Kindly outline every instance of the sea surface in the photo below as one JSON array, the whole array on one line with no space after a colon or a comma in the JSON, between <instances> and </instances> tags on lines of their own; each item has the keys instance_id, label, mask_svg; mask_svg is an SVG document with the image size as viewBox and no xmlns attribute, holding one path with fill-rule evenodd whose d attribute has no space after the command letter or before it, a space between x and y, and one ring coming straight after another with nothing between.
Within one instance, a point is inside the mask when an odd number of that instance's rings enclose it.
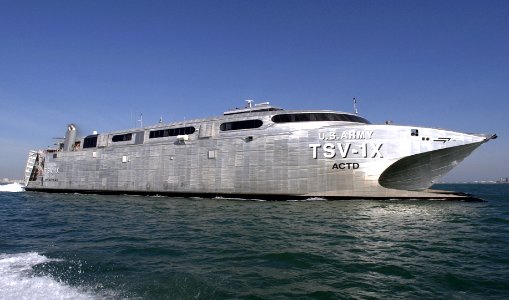
<instances>
[{"instance_id":1,"label":"sea surface","mask_svg":"<svg viewBox=\"0 0 509 300\"><path fill-rule=\"evenodd\" d=\"M270 202L235 199L215 199L65 194L52 194L16 191L16 186L0 186L0 299L387 299L509 299L509 185L464 185L439 185L435 188L472 193L488 201L476 202L414 200L395 200L383 201L361 200L323 201L318 200Z\"/></svg>"}]
</instances>

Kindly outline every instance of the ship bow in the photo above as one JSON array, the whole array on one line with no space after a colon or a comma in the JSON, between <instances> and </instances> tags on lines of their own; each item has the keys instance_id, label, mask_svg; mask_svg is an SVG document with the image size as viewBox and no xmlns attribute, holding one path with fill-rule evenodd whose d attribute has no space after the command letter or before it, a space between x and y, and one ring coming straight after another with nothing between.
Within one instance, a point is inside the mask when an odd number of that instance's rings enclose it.
<instances>
[{"instance_id":1,"label":"ship bow","mask_svg":"<svg viewBox=\"0 0 509 300\"><path fill-rule=\"evenodd\" d=\"M497 137L496 135L478 135L480 141L458 146L435 150L405 157L397 161L387 168L379 177L379 184L386 188L404 190L414 190L418 191L427 189L433 185L436 179L444 175L456 166L482 144Z\"/></svg>"}]
</instances>

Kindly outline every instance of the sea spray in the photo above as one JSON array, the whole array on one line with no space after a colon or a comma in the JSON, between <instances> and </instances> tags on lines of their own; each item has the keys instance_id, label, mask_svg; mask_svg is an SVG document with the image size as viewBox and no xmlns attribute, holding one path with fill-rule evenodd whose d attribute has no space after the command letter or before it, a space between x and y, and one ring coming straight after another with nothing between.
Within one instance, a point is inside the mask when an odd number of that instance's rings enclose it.
<instances>
[{"instance_id":1,"label":"sea spray","mask_svg":"<svg viewBox=\"0 0 509 300\"><path fill-rule=\"evenodd\" d=\"M0 192L22 192L24 191L24 187L21 184L17 183L11 183L13 184L1 185L0 186Z\"/></svg>"},{"instance_id":2,"label":"sea spray","mask_svg":"<svg viewBox=\"0 0 509 300\"><path fill-rule=\"evenodd\" d=\"M97 298L92 295L70 286L49 276L38 276L33 273L33 266L60 260L50 259L35 252L26 252L28 253L6 254L0 254L0 299L43 299L47 298L58 299L92 299Z\"/></svg>"}]
</instances>

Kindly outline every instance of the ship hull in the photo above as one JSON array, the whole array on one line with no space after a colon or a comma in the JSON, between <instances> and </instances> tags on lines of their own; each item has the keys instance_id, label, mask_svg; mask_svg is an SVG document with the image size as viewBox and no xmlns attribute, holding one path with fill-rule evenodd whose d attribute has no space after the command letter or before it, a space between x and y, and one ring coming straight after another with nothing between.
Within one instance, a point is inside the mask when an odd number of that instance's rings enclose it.
<instances>
[{"instance_id":1,"label":"ship hull","mask_svg":"<svg viewBox=\"0 0 509 300\"><path fill-rule=\"evenodd\" d=\"M148 132L141 132L140 143L135 142L118 145L108 143L79 151L68 151L42 155L43 165L40 171L42 175L28 183L26 191L95 193L106 194L137 194L212 197L227 197L270 199L304 199L318 197L330 199L445 198L458 199L463 197L453 194L440 194L427 190L437 178L443 175L489 138L482 136L430 128L386 125L344 124L317 122L297 124L271 124L265 119L267 126L259 129L202 134L207 131L213 132L218 122L203 122L198 132L183 139L170 138L149 140Z\"/></svg>"}]
</instances>

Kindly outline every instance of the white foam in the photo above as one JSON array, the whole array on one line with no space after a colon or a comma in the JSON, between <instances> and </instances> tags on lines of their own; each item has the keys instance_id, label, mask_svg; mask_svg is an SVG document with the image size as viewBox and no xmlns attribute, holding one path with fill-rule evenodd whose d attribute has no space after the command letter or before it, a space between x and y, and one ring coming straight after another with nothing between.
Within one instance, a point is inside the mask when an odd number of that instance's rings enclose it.
<instances>
[{"instance_id":1,"label":"white foam","mask_svg":"<svg viewBox=\"0 0 509 300\"><path fill-rule=\"evenodd\" d=\"M317 201L327 201L327 199L326 198L318 197L309 197L311 198L301 199L290 199L285 201L292 202L300 202Z\"/></svg>"},{"instance_id":2,"label":"white foam","mask_svg":"<svg viewBox=\"0 0 509 300\"><path fill-rule=\"evenodd\" d=\"M11 254L0 254L0 299L92 299L96 298L94 295L70 286L53 278L49 275L43 276L33 275L33 266L40 264L58 260L48 258L35 252Z\"/></svg>"},{"instance_id":3,"label":"white foam","mask_svg":"<svg viewBox=\"0 0 509 300\"><path fill-rule=\"evenodd\" d=\"M327 199L322 197L309 197L311 198L307 198L306 201L327 201Z\"/></svg>"},{"instance_id":4,"label":"white foam","mask_svg":"<svg viewBox=\"0 0 509 300\"><path fill-rule=\"evenodd\" d=\"M13 184L1 185L0 186L0 192L22 192L24 191L24 187L21 184L17 183L11 183Z\"/></svg>"}]
</instances>

